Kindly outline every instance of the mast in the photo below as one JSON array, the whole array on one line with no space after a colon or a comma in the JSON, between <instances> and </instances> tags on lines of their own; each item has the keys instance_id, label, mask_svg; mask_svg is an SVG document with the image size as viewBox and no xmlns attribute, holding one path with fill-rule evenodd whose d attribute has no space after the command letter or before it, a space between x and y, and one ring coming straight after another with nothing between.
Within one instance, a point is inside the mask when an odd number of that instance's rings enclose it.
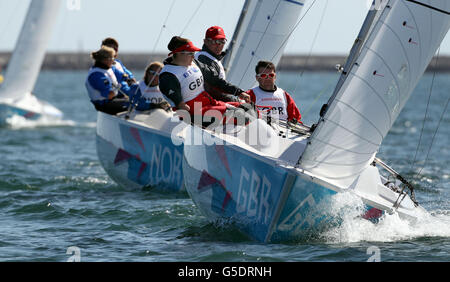
<instances>
[{"instance_id":1,"label":"mast","mask_svg":"<svg viewBox=\"0 0 450 282\"><path fill-rule=\"evenodd\" d=\"M227 71L231 66L231 58L236 47L236 42L242 28L244 20L247 14L249 5L251 0L245 0L241 13L239 18L231 41L227 50L227 53L223 59L223 63L225 71Z\"/></svg>"},{"instance_id":2,"label":"mast","mask_svg":"<svg viewBox=\"0 0 450 282\"><path fill-rule=\"evenodd\" d=\"M375 2L374 2L368 14L365 19L361 29L357 37L354 42L346 62L341 72L342 73L339 79L335 89L332 95L329 99L327 103L323 105L320 114L321 118L325 114L328 107L332 102L341 88L346 79L348 74L355 64L358 57L360 53L361 49L367 38L369 33L372 29L375 17L380 10L374 8Z\"/></svg>"},{"instance_id":3,"label":"mast","mask_svg":"<svg viewBox=\"0 0 450 282\"><path fill-rule=\"evenodd\" d=\"M309 140L304 152L298 164L299 167L344 189L350 187L355 180L373 161L382 142L400 113L450 27L450 19L449 15L450 1L438 0L428 0L426 6L423 1L401 0L376 0L368 14L358 37L353 47L340 79L332 96L326 105L322 108L320 120Z\"/></svg>"}]
</instances>

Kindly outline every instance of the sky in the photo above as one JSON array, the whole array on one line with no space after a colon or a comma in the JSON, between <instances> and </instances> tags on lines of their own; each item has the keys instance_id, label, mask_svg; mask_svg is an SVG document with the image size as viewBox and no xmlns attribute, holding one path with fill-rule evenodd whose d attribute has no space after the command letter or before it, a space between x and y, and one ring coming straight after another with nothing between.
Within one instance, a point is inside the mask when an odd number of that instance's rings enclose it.
<instances>
[{"instance_id":1,"label":"sky","mask_svg":"<svg viewBox=\"0 0 450 282\"><path fill-rule=\"evenodd\" d=\"M119 52L133 53L138 52L167 52L167 44L173 35L181 35L193 41L195 45L201 47L206 29L211 26L218 25L224 29L227 37L231 38L245 0L88 0L61 0L60 11L48 48L49 52L89 52L97 50L102 39L111 36L119 40L120 46ZM347 55L360 29L372 0L307 0L300 16L300 23L292 35L285 49L285 54L320 54ZM17 38L28 7L31 0L0 0L0 51L12 51ZM440 55L450 55L450 35L447 35L441 45Z\"/></svg>"}]
</instances>

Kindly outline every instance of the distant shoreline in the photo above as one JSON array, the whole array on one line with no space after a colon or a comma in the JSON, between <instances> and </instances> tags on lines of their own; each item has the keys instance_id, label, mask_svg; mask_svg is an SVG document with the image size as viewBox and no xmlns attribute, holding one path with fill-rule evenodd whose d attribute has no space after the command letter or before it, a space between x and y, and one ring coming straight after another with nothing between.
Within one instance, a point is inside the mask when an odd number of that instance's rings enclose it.
<instances>
[{"instance_id":1,"label":"distant shoreline","mask_svg":"<svg viewBox=\"0 0 450 282\"><path fill-rule=\"evenodd\" d=\"M343 65L347 56L337 55L312 55L312 56L287 54L283 56L277 70L294 71L300 71L304 70L311 71L336 71L335 67L337 63ZM88 53L48 53L45 58L42 68L46 70L88 70L93 63ZM148 63L152 61L162 61L167 57L166 54L134 53L120 53L119 57L126 66L133 71L144 70ZM450 56L440 56L436 65L436 57L432 60L426 71L446 72L450 72ZM11 55L11 52L0 52L0 67L2 72L6 69L8 61Z\"/></svg>"}]
</instances>

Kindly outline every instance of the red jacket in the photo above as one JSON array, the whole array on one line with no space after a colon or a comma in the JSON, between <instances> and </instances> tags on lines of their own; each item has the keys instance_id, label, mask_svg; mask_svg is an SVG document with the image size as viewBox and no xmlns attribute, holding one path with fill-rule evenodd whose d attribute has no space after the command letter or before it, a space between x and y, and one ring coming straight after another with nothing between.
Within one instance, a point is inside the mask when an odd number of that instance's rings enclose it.
<instances>
[{"instance_id":1,"label":"red jacket","mask_svg":"<svg viewBox=\"0 0 450 282\"><path fill-rule=\"evenodd\" d=\"M292 121L294 119L301 123L301 116L300 112L293 99L287 92L283 90L283 91L285 95L286 105L286 109L288 117L288 121ZM245 92L250 95L251 101L256 104L256 97L254 91L251 89ZM262 90L261 88L262 91L268 92L270 91ZM262 105L256 105L259 106L264 106Z\"/></svg>"}]
</instances>

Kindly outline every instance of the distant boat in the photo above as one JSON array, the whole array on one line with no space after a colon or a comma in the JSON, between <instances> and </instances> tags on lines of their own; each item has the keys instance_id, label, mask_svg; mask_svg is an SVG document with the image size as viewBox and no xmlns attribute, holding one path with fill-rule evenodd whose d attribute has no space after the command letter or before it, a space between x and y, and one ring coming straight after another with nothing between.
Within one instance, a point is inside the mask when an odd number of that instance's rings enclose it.
<instances>
[{"instance_id":1,"label":"distant boat","mask_svg":"<svg viewBox=\"0 0 450 282\"><path fill-rule=\"evenodd\" d=\"M142 113L133 111L129 114L124 113L114 116L99 112L97 116L97 150L100 161L104 169L113 180L124 187L153 187L158 190L176 192L185 191L182 166L183 146L187 124L181 121L176 113L168 113L159 109ZM230 62L230 71L243 68L250 74L240 81L235 81L236 85L251 85L254 80L254 67L249 66L256 63L254 58L264 58L278 60L281 55L288 37L300 15L303 3L299 1L287 0L274 1L270 0L259 1L253 0L247 0L244 4L240 19L240 23L236 29L231 48L233 56ZM258 47L258 42L266 44L265 48ZM269 31L265 34L261 33L258 29ZM239 72L240 76L244 72Z\"/></svg>"},{"instance_id":2,"label":"distant boat","mask_svg":"<svg viewBox=\"0 0 450 282\"><path fill-rule=\"evenodd\" d=\"M55 119L59 119L63 116L62 112L47 102L39 100L32 92L39 74L42 63L44 58L47 45L51 35L51 31L56 21L60 2L59 0L33 0L30 5L20 34L13 53L7 67L3 82L0 86L0 125L5 124L7 119L15 115L21 116L26 119L35 120L45 117Z\"/></svg>"},{"instance_id":3,"label":"distant boat","mask_svg":"<svg viewBox=\"0 0 450 282\"><path fill-rule=\"evenodd\" d=\"M418 82L450 27L450 1L444 0L415 1L407 0L376 0L368 14L347 60L333 95L322 109L318 123L314 130L308 127L283 123L270 126L257 120L242 128L233 135L213 132L191 127L194 136L196 131L213 144L184 144L183 172L187 191L201 212L212 221L222 220L234 222L241 231L260 242L276 242L296 239L309 234L316 234L331 224L338 224L339 220L329 210L334 195L343 191L359 197L367 207L360 216L376 221L384 214L396 213L402 218L414 220L427 212L416 201L413 188L408 181L375 156L378 149ZM265 142L249 142L256 132L262 132ZM386 171L383 176L379 167Z\"/></svg>"}]
</instances>

